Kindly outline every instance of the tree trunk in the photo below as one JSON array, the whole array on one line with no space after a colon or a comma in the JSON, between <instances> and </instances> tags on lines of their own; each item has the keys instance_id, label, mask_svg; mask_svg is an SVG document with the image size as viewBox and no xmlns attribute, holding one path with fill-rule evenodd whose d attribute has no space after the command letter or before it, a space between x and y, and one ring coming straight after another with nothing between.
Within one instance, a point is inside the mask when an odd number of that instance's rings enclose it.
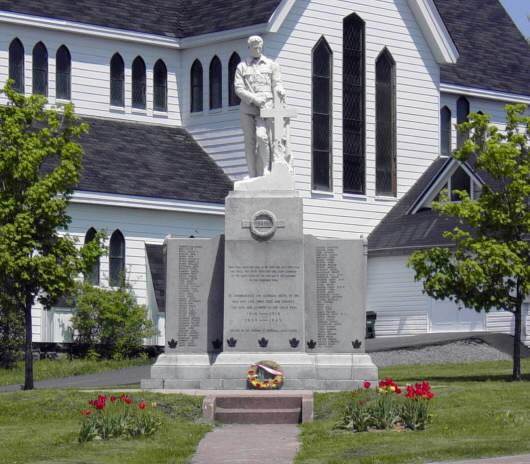
<instances>
[{"instance_id":1,"label":"tree trunk","mask_svg":"<svg viewBox=\"0 0 530 464\"><path fill-rule=\"evenodd\" d=\"M25 375L24 390L31 390L34 388L33 375L33 363L32 340L32 316L33 296L30 294L26 295L25 312Z\"/></svg>"},{"instance_id":2,"label":"tree trunk","mask_svg":"<svg viewBox=\"0 0 530 464\"><path fill-rule=\"evenodd\" d=\"M514 335L513 358L513 373L512 378L514 381L518 381L522 380L521 371L521 353L520 346L521 340L522 318L522 304L518 304L518 305L514 314L515 327L514 328Z\"/></svg>"}]
</instances>

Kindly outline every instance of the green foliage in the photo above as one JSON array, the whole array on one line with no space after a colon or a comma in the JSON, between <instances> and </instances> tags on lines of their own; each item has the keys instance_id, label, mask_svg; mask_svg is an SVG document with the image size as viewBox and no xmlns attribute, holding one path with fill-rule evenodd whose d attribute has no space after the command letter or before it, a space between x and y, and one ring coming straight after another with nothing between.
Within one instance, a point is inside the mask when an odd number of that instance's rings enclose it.
<instances>
[{"instance_id":1,"label":"green foliage","mask_svg":"<svg viewBox=\"0 0 530 464\"><path fill-rule=\"evenodd\" d=\"M76 307L72 320L73 329L76 333L76 342L86 346L89 353L112 357L116 359L134 356L141 350L144 338L151 337L156 333L151 322L147 317L147 310L145 306L138 304L130 288L126 287L115 289L104 289L85 283L80 285L76 297Z\"/></svg>"},{"instance_id":2,"label":"green foliage","mask_svg":"<svg viewBox=\"0 0 530 464\"><path fill-rule=\"evenodd\" d=\"M66 211L74 186L79 182L83 151L77 140L88 128L86 124L82 124L74 114L73 105L67 105L60 111L46 108L46 98L37 95L29 97L16 93L8 82L2 92L7 98L7 104L0 107L0 308L13 308L21 318L25 318L26 330L26 362L28 366L26 388L32 388L31 355L31 307L36 298L48 309L59 297L70 292L79 273L88 271L102 251L98 239L78 250L75 240L65 233L71 220Z\"/></svg>"},{"instance_id":3,"label":"green foliage","mask_svg":"<svg viewBox=\"0 0 530 464\"><path fill-rule=\"evenodd\" d=\"M491 123L489 115L471 114L468 122L461 124L458 130L472 135L453 156L462 163L474 157L477 170L490 180L477 199L471 199L465 191L459 191L460 202L449 202L446 195L438 202L433 202L433 208L442 215L458 218L459 225L453 229L444 233L444 237L454 242L454 248L435 248L415 252L408 262L415 272L415 279L423 282L424 292L436 299L449 299L477 311L488 311L493 308L509 311L516 315L516 340L521 329L521 308L525 295L530 294L530 243L528 239L530 231L530 117L525 116L526 105L507 105L506 129L503 133ZM517 354L514 354L514 377L520 377L520 371L517 376Z\"/></svg>"},{"instance_id":4,"label":"green foliage","mask_svg":"<svg viewBox=\"0 0 530 464\"><path fill-rule=\"evenodd\" d=\"M0 368L14 369L16 365L23 343L23 339L24 329L22 319L16 309L10 306L5 305L0 307Z\"/></svg>"}]
</instances>

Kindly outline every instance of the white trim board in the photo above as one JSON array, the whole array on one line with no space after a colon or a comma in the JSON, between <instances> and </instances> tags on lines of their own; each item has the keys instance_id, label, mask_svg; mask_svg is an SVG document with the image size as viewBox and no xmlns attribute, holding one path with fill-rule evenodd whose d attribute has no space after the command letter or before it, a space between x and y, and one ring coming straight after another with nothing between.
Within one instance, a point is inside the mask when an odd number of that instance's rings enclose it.
<instances>
[{"instance_id":1,"label":"white trim board","mask_svg":"<svg viewBox=\"0 0 530 464\"><path fill-rule=\"evenodd\" d=\"M458 50L449 33L433 1L434 0L408 0L408 3L433 53L436 60L439 64L456 64L459 57Z\"/></svg>"},{"instance_id":2,"label":"white trim board","mask_svg":"<svg viewBox=\"0 0 530 464\"><path fill-rule=\"evenodd\" d=\"M75 190L70 202L76 204L85 204L144 209L191 213L223 216L225 212L224 205L218 204L176 200L114 194L82 191Z\"/></svg>"},{"instance_id":3,"label":"white trim board","mask_svg":"<svg viewBox=\"0 0 530 464\"><path fill-rule=\"evenodd\" d=\"M491 100L501 101L511 103L521 103L530 104L530 96L498 91L475 88L452 84L442 83L440 85L440 92L443 93L469 96Z\"/></svg>"}]
</instances>

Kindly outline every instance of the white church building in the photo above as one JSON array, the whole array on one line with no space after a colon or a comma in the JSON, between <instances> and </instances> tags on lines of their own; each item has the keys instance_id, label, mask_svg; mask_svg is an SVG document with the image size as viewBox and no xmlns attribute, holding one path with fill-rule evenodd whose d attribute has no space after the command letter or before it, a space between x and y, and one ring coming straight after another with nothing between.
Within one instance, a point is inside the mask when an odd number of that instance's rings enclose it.
<instances>
[{"instance_id":1,"label":"white church building","mask_svg":"<svg viewBox=\"0 0 530 464\"><path fill-rule=\"evenodd\" d=\"M462 141L454 127L472 112L489 113L496 124L503 125L505 104L512 102L530 103L530 47L498 0L152 0L148 2L137 0L0 0L0 86L12 77L19 92L45 94L53 107L72 102L78 114L92 127L81 141L85 151L83 174L68 211L72 218L69 232L84 242L97 230L107 230L110 250L89 279L104 287L115 285L123 271L139 302L146 305L161 334L150 342L164 346L165 282L161 244L167 235L209 237L224 233L224 197L246 172L238 99L233 90L234 70L247 53L247 37L257 33L265 39L264 54L280 63L288 104L298 111L290 129L296 184L304 205L304 232L315 236L335 238L369 237L368 310L377 313L376 336L405 336L433 332L474 331L511 332L512 315L499 311L479 313L424 296L406 263L411 251L435 245L446 245L440 233L451 222L434 214L429 205L443 187L465 189L475 195L487 181L468 164L460 165L450 154ZM58 307L46 312L35 306L33 320L35 342L71 341L71 308Z\"/></svg>"}]
</instances>

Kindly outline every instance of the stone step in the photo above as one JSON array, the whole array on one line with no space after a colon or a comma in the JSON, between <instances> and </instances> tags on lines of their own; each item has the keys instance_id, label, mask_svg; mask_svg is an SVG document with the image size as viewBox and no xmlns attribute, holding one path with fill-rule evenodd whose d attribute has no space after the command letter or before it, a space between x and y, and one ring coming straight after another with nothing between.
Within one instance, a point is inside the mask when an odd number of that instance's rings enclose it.
<instances>
[{"instance_id":1,"label":"stone step","mask_svg":"<svg viewBox=\"0 0 530 464\"><path fill-rule=\"evenodd\" d=\"M227 424L297 424L301 422L301 408L265 409L235 408L228 409L226 408L216 407L214 416L216 421Z\"/></svg>"},{"instance_id":2,"label":"stone step","mask_svg":"<svg viewBox=\"0 0 530 464\"><path fill-rule=\"evenodd\" d=\"M261 409L265 410L276 409L300 409L302 405L302 400L301 396L264 396L260 397L254 396L216 396L216 407L227 409Z\"/></svg>"}]
</instances>

